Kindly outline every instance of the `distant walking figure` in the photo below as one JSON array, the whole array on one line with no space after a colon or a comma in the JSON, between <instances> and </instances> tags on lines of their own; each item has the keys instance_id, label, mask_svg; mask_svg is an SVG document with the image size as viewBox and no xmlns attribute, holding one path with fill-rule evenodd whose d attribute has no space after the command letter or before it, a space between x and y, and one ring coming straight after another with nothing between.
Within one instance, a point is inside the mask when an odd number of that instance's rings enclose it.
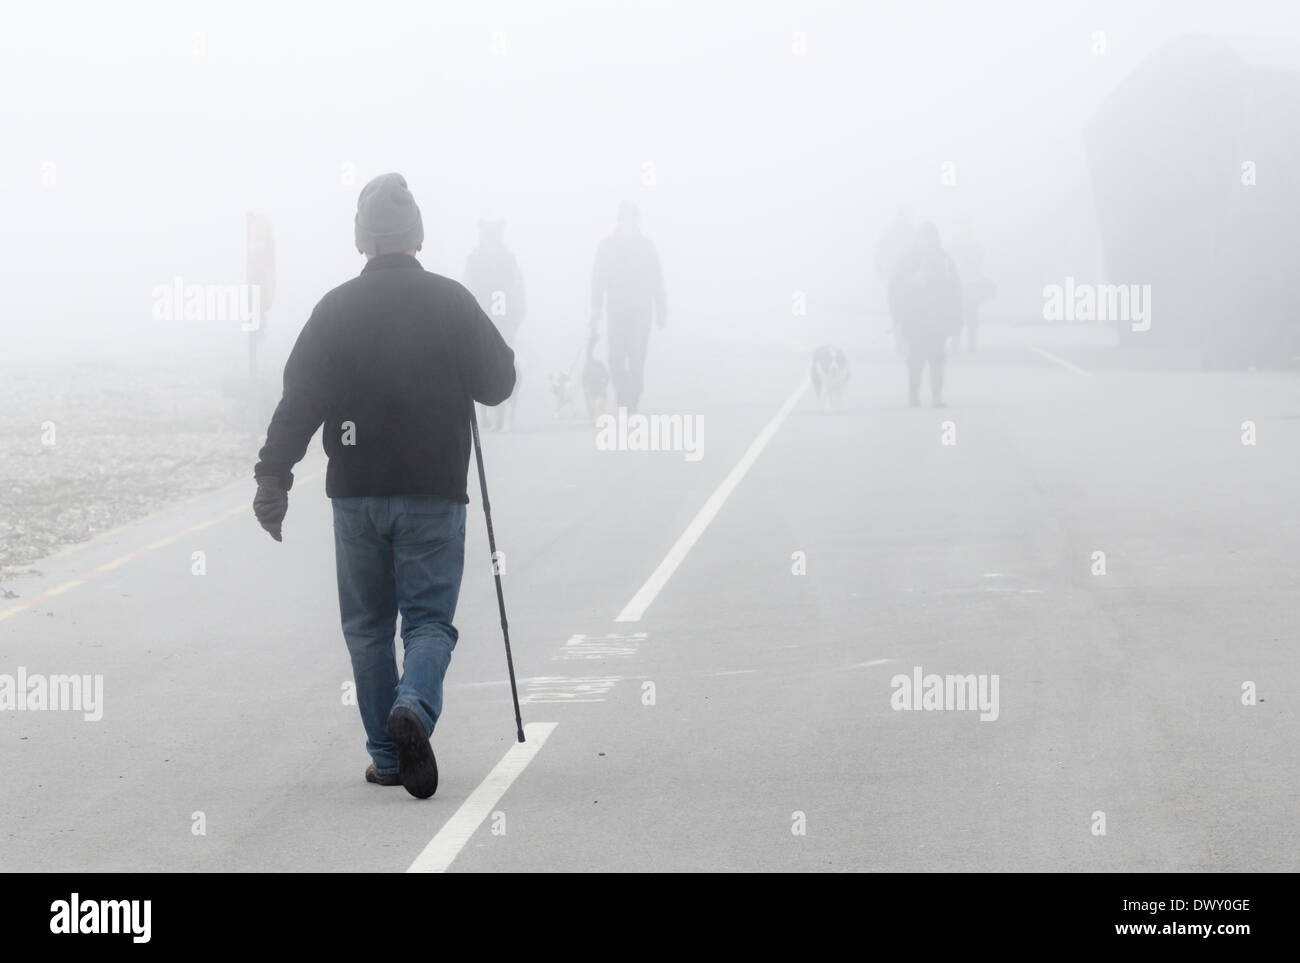
<instances>
[{"instance_id":1,"label":"distant walking figure","mask_svg":"<svg viewBox=\"0 0 1300 963\"><path fill-rule=\"evenodd\" d=\"M958 229L952 245L952 256L961 283L963 323L966 349L974 351L977 346L981 305L996 294L996 285L984 275L984 248L975 237L969 220L964 220Z\"/></svg>"},{"instance_id":2,"label":"distant walking figure","mask_svg":"<svg viewBox=\"0 0 1300 963\"><path fill-rule=\"evenodd\" d=\"M498 405L515 385L514 354L464 285L424 270L416 258L424 237L420 212L402 175L391 173L373 179L361 192L355 224L356 248L368 258L359 276L329 291L314 308L285 365L283 395L273 415L254 473L258 487L253 506L259 524L279 542L295 466L319 427L328 461L325 490L332 503L339 608L372 765L365 772L367 782L402 786L421 799L436 792L439 773L429 740L442 711L444 677L459 634L453 623L463 573L471 404ZM399 679L395 657L395 630L399 612L405 662ZM281 712L291 726L293 709Z\"/></svg>"},{"instance_id":3,"label":"distant walking figure","mask_svg":"<svg viewBox=\"0 0 1300 963\"><path fill-rule=\"evenodd\" d=\"M625 201L619 207L615 232L599 243L594 265L592 287L592 335L596 337L602 312L606 320L609 367L618 405L634 413L642 395L648 341L652 322L661 329L666 324L666 296L659 258L653 243L641 233L639 211L632 203Z\"/></svg>"},{"instance_id":4,"label":"distant walking figure","mask_svg":"<svg viewBox=\"0 0 1300 963\"><path fill-rule=\"evenodd\" d=\"M946 343L949 337L959 332L962 325L962 295L960 282L951 258L942 248L938 232L933 223L925 222L918 228L912 248L899 263L890 282L890 305L896 326L905 344L909 376L909 404L914 407L920 405L920 387L924 368L929 367L932 406L942 407Z\"/></svg>"},{"instance_id":5,"label":"distant walking figure","mask_svg":"<svg viewBox=\"0 0 1300 963\"><path fill-rule=\"evenodd\" d=\"M465 283L483 310L493 322L506 342L513 348L518 330L524 320L526 309L524 282L516 257L508 248L504 238L505 220L479 219L479 242L468 258L465 270ZM521 366L517 364L515 389L508 401L496 409L485 411L484 426L490 430L508 430L513 424L514 409L521 382Z\"/></svg>"},{"instance_id":6,"label":"distant walking figure","mask_svg":"<svg viewBox=\"0 0 1300 963\"><path fill-rule=\"evenodd\" d=\"M465 283L483 310L498 328L506 342L512 346L518 330L525 318L526 304L523 277L515 256L506 245L504 237L505 220L479 220L479 242L468 258L465 270Z\"/></svg>"}]
</instances>

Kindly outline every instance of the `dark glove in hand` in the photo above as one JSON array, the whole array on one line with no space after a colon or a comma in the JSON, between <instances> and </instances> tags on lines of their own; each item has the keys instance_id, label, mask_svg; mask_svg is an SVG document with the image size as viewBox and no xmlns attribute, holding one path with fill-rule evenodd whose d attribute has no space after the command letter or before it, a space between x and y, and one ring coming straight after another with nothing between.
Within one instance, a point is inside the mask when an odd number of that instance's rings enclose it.
<instances>
[{"instance_id":1,"label":"dark glove in hand","mask_svg":"<svg viewBox=\"0 0 1300 963\"><path fill-rule=\"evenodd\" d=\"M257 477L258 488L253 503L254 512L260 524L277 542L282 541L281 525L287 512L288 502L288 494L281 486L279 479L272 477Z\"/></svg>"}]
</instances>

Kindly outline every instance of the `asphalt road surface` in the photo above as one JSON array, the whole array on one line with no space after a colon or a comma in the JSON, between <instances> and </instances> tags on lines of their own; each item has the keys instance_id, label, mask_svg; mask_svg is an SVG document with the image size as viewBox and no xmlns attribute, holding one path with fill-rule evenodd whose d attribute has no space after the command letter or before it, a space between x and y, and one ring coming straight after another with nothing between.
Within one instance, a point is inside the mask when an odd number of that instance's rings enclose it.
<instances>
[{"instance_id":1,"label":"asphalt road surface","mask_svg":"<svg viewBox=\"0 0 1300 963\"><path fill-rule=\"evenodd\" d=\"M69 711L0 711L0 869L80 871L919 870L1296 870L1298 794L1296 628L1300 391L1292 374L1126 370L1109 349L1055 342L1036 331L994 333L983 351L953 359L947 409L905 408L902 367L884 337L844 338L854 368L841 412L821 412L806 391L808 347L775 342L746 350L652 351L647 410L702 418L703 454L597 450L592 428L550 417L540 372L530 372L514 431L484 441L528 742L517 747L474 469L467 564L444 714L433 740L443 780L430 801L362 781L367 759L337 615L330 522L318 442L300 469L280 545L254 523L250 483L211 493L41 563L17 599L0 600L0 672L102 674L102 720ZM997 710L896 708L894 676L920 673L997 678Z\"/></svg>"}]
</instances>

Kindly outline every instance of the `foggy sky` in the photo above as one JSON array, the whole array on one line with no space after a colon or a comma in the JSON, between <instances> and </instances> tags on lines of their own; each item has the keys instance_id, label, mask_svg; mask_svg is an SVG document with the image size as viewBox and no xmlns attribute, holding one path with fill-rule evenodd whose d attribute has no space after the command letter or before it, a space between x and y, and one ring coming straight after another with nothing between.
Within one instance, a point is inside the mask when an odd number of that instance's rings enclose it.
<instances>
[{"instance_id":1,"label":"foggy sky","mask_svg":"<svg viewBox=\"0 0 1300 963\"><path fill-rule=\"evenodd\" d=\"M459 278L482 216L504 217L530 291L522 350L547 353L585 323L592 254L622 197L637 201L663 259L674 326L727 333L788 318L791 290L807 291L810 315L864 316L883 307L871 264L879 234L902 202L937 222L946 239L960 216L972 217L1000 291L988 314L1032 309L1043 283L1102 272L1082 149L1081 125L1117 83L1162 43L1188 32L1270 36L1285 49L1300 49L1300 15L1282 3L532 3L333 5L286 10L257 3L81 5L7 11L0 53L5 102L0 163L0 261L6 268L0 319L6 355L240 355L239 333L207 323L156 322L149 315L151 290L178 275L198 284L244 281L244 217L248 209L269 213L277 233L280 290L270 318L273 351L282 355L320 295L361 269L351 232L357 194L368 178L393 169L405 174L425 214L424 267ZM943 160L957 163L958 188L938 183ZM1090 53L1090 36L1105 30L1106 55Z\"/></svg>"}]
</instances>

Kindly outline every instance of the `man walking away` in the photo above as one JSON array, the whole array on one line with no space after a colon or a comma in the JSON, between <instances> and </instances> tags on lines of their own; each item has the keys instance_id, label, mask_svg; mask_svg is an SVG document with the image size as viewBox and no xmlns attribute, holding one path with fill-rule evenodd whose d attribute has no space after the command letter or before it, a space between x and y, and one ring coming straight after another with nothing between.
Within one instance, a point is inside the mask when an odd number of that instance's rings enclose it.
<instances>
[{"instance_id":1,"label":"man walking away","mask_svg":"<svg viewBox=\"0 0 1300 963\"><path fill-rule=\"evenodd\" d=\"M631 203L625 200L619 207L615 232L599 243L593 269L591 330L593 340L598 337L598 326L602 313L606 320L608 358L618 406L627 408L631 414L636 411L643 390L644 372L651 322L662 329L666 322L666 296L659 258L653 243L640 232L640 211Z\"/></svg>"},{"instance_id":2,"label":"man walking away","mask_svg":"<svg viewBox=\"0 0 1300 963\"><path fill-rule=\"evenodd\" d=\"M483 310L498 328L506 342L513 347L515 336L524 319L526 307L523 277L515 256L506 245L504 238L505 221L480 219L479 224L479 242L468 258L465 271L465 283Z\"/></svg>"},{"instance_id":3,"label":"man walking away","mask_svg":"<svg viewBox=\"0 0 1300 963\"><path fill-rule=\"evenodd\" d=\"M928 366L933 407L943 407L943 383L946 343L949 337L960 331L962 322L960 282L951 258L942 249L938 232L933 223L925 222L918 228L912 248L899 264L890 283L890 308L905 345L909 374L909 405L916 408L920 403L920 386L924 369Z\"/></svg>"},{"instance_id":4,"label":"man walking away","mask_svg":"<svg viewBox=\"0 0 1300 963\"><path fill-rule=\"evenodd\" d=\"M285 365L283 395L272 417L254 472L258 487L253 509L261 525L279 542L295 466L320 425L328 461L325 493L332 499L338 593L343 632L352 662L358 703L372 763L366 771L367 782L401 786L423 799L437 791L438 770L429 740L442 711L443 682L458 635L453 622L463 571L471 401L494 406L509 396L515 384L513 352L464 286L423 269L415 257L424 241L421 214L403 176L394 172L375 178L361 190L355 222L355 246L368 258L360 275L327 293L313 310ZM404 653L403 675L397 678L394 637L399 612Z\"/></svg>"}]
</instances>

